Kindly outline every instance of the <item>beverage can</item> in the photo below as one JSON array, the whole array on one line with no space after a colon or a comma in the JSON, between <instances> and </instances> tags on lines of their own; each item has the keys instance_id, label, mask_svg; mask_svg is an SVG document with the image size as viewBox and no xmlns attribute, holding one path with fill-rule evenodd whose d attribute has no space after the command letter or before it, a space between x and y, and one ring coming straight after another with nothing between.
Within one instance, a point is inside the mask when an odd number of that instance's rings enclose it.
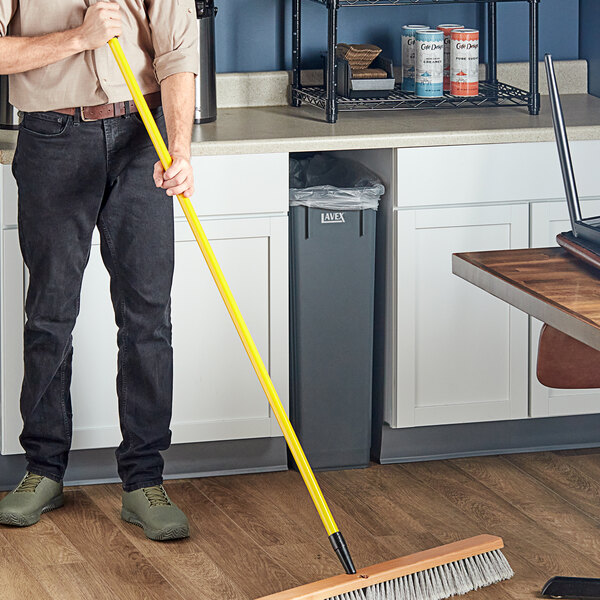
<instances>
[{"instance_id":1,"label":"beverage can","mask_svg":"<svg viewBox=\"0 0 600 600\"><path fill-rule=\"evenodd\" d=\"M450 91L450 59L451 37L452 30L457 29L464 29L464 26L459 24L442 24L437 26L437 29L442 31L444 34L444 85L443 87L444 91Z\"/></svg>"},{"instance_id":2,"label":"beverage can","mask_svg":"<svg viewBox=\"0 0 600 600\"><path fill-rule=\"evenodd\" d=\"M452 95L465 97L472 96L477 96L479 92L479 31L474 29L456 29L451 32L451 73L450 92Z\"/></svg>"},{"instance_id":3,"label":"beverage can","mask_svg":"<svg viewBox=\"0 0 600 600\"><path fill-rule=\"evenodd\" d=\"M442 31L434 29L427 30L419 30L415 32L415 44L416 48L415 67L415 92L418 97L426 98L443 96L443 65L444 43L444 35Z\"/></svg>"},{"instance_id":4,"label":"beverage can","mask_svg":"<svg viewBox=\"0 0 600 600\"><path fill-rule=\"evenodd\" d=\"M402 41L402 90L409 92L415 92L415 39L414 35L417 30L424 29L428 29L428 25L404 25L402 29L401 37Z\"/></svg>"}]
</instances>

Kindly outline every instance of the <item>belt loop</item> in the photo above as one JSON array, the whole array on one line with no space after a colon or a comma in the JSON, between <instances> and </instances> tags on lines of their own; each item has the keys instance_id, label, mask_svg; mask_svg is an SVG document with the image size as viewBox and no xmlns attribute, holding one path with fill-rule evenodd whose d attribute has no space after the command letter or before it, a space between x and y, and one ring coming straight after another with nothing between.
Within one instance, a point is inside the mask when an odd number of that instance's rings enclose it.
<instances>
[{"instance_id":1,"label":"belt loop","mask_svg":"<svg viewBox=\"0 0 600 600\"><path fill-rule=\"evenodd\" d=\"M77 107L74 112L73 119L74 126L78 126L80 125L81 117L80 109L81 108Z\"/></svg>"},{"instance_id":2,"label":"belt loop","mask_svg":"<svg viewBox=\"0 0 600 600\"><path fill-rule=\"evenodd\" d=\"M125 118L129 118L130 116L130 102L126 100L124 103Z\"/></svg>"}]
</instances>

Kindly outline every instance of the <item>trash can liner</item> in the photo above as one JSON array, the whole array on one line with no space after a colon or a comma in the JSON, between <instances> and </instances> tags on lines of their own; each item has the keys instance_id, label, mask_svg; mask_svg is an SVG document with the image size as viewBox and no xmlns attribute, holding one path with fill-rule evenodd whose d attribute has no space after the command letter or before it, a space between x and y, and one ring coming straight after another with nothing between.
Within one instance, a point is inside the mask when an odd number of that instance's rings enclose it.
<instances>
[{"instance_id":1,"label":"trash can liner","mask_svg":"<svg viewBox=\"0 0 600 600\"><path fill-rule=\"evenodd\" d=\"M360 163L351 159L339 158L324 154L317 154L309 158L301 159L290 159L290 206L305 206L324 209L353 210L373 209L377 210L379 201L385 190L380 178L369 169Z\"/></svg>"},{"instance_id":2,"label":"trash can liner","mask_svg":"<svg viewBox=\"0 0 600 600\"><path fill-rule=\"evenodd\" d=\"M384 190L382 185L378 185L370 188L356 188L352 189L344 188L339 188L332 186L318 186L302 189L294 189L290 190L290 206L306 206L314 208L341 210L355 210L370 209L377 210L380 197Z\"/></svg>"}]
</instances>

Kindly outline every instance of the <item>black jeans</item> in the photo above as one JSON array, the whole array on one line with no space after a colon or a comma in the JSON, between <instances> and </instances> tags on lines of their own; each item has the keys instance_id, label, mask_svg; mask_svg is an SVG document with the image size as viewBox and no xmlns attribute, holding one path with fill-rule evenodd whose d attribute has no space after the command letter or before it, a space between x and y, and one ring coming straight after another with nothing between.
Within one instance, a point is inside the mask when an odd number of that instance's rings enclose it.
<instances>
[{"instance_id":1,"label":"black jeans","mask_svg":"<svg viewBox=\"0 0 600 600\"><path fill-rule=\"evenodd\" d=\"M127 491L162 483L163 460L159 452L169 447L173 381L170 304L174 257L173 200L155 186L151 175L157 156L137 114L91 122L54 112L26 114L20 129L13 169L18 185L18 222L21 250L30 275L25 309L27 317L24 334L24 377L21 395L21 412L25 426L20 437L30 471L60 481L66 469L72 434L72 413L70 393L73 330L79 310L79 300L83 274L89 258L93 230L99 227L102 259L111 277L110 289L118 331L118 365L117 388L122 442L116 451L119 474ZM162 133L166 136L164 118L161 107L153 111Z\"/></svg>"}]
</instances>

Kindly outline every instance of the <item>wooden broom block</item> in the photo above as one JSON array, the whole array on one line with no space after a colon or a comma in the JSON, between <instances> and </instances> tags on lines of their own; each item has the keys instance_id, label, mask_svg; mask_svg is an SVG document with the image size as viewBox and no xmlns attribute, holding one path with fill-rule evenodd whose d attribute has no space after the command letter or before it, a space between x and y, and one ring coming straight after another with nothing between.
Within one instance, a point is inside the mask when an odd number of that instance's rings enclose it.
<instances>
[{"instance_id":1,"label":"wooden broom block","mask_svg":"<svg viewBox=\"0 0 600 600\"><path fill-rule=\"evenodd\" d=\"M441 546L374 565L361 570L353 575L344 574L263 597L256 600L325 600L352 591L368 587L418 572L434 568L439 566L503 548L504 544L502 538L490 535L481 535Z\"/></svg>"}]
</instances>

